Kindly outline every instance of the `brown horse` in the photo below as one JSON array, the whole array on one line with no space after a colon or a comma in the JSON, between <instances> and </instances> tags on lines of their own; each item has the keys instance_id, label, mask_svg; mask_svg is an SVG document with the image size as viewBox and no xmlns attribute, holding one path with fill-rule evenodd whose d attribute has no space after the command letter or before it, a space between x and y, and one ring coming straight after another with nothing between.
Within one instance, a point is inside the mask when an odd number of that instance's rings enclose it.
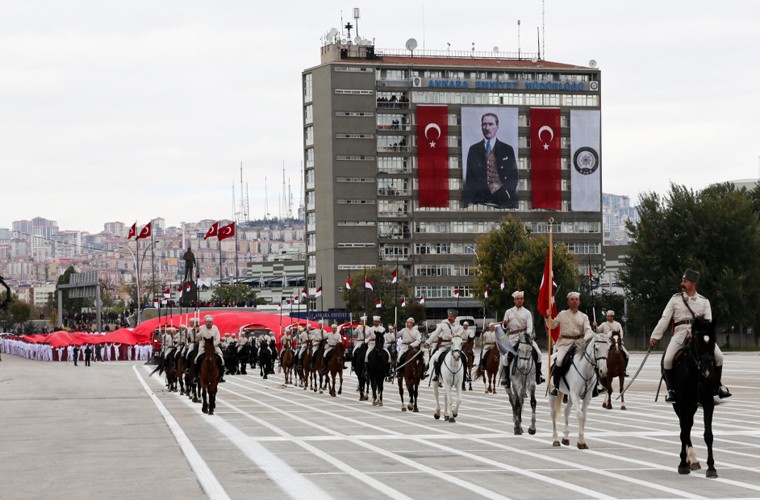
<instances>
[{"instance_id":1,"label":"brown horse","mask_svg":"<svg viewBox=\"0 0 760 500\"><path fill-rule=\"evenodd\" d=\"M417 402L418 400L418 389L424 370L424 359L418 346L408 349L403 367L400 370L398 377L399 391L401 402L401 411L407 411L418 412ZM404 389L402 384L405 384L409 395L409 401L407 405L404 404Z\"/></svg>"},{"instance_id":2,"label":"brown horse","mask_svg":"<svg viewBox=\"0 0 760 500\"><path fill-rule=\"evenodd\" d=\"M621 410L626 410L623 391L625 376L625 360L623 355L620 336L618 335L612 335L610 341L610 346L607 361L607 375L603 382L607 392L604 399L603 407L607 409L612 409L612 404L611 395L613 391L612 385L615 378L619 378L619 388L621 403Z\"/></svg>"},{"instance_id":3,"label":"brown horse","mask_svg":"<svg viewBox=\"0 0 760 500\"><path fill-rule=\"evenodd\" d=\"M179 391L180 395L184 395L189 392L189 388L186 388L184 375L185 371L185 360L182 354L182 349L178 349L175 354L175 374L179 387Z\"/></svg>"},{"instance_id":4,"label":"brown horse","mask_svg":"<svg viewBox=\"0 0 760 500\"><path fill-rule=\"evenodd\" d=\"M323 379L327 377L322 376L322 369L324 346L324 340L322 340L313 355L314 362L309 371L310 388L315 392L323 393Z\"/></svg>"},{"instance_id":5,"label":"brown horse","mask_svg":"<svg viewBox=\"0 0 760 500\"><path fill-rule=\"evenodd\" d=\"M491 393L496 394L497 386L497 380L500 364L500 355L497 347L493 346L488 352L483 360L485 377L484 378L484 385L487 385L485 392L486 394Z\"/></svg>"},{"instance_id":6,"label":"brown horse","mask_svg":"<svg viewBox=\"0 0 760 500\"><path fill-rule=\"evenodd\" d=\"M328 361L327 364L328 377L327 382L329 389L330 396L336 397L336 391L335 387L336 381L336 376L338 377L340 382L337 394L342 394L343 372L344 366L345 346L342 342L338 342L332 351L332 355Z\"/></svg>"},{"instance_id":7,"label":"brown horse","mask_svg":"<svg viewBox=\"0 0 760 500\"><path fill-rule=\"evenodd\" d=\"M465 384L469 382L469 390L472 391L472 372L474 357L474 337L468 337L463 347L462 351L466 358L466 363L465 367L466 375L463 379L462 385L462 389L465 390Z\"/></svg>"},{"instance_id":8,"label":"brown horse","mask_svg":"<svg viewBox=\"0 0 760 500\"><path fill-rule=\"evenodd\" d=\"M204 353L202 357L199 372L199 381L201 386L202 400L202 411L209 415L213 415L216 403L217 386L220 379L220 374L216 359L216 355L213 342L213 338L204 339Z\"/></svg>"},{"instance_id":9,"label":"brown horse","mask_svg":"<svg viewBox=\"0 0 760 500\"><path fill-rule=\"evenodd\" d=\"M293 378L292 374L294 366L295 357L293 351L291 342L286 342L283 346L281 354L280 363L280 368L283 372L284 376L284 384L292 384L293 382L292 378Z\"/></svg>"},{"instance_id":10,"label":"brown horse","mask_svg":"<svg viewBox=\"0 0 760 500\"><path fill-rule=\"evenodd\" d=\"M302 386L305 391L308 387L310 376L309 367L310 367L312 355L311 348L310 344L305 350L303 355L300 361L300 365L297 370Z\"/></svg>"},{"instance_id":11,"label":"brown horse","mask_svg":"<svg viewBox=\"0 0 760 500\"><path fill-rule=\"evenodd\" d=\"M164 360L164 368L166 376L167 382L167 387L169 392L177 392L177 383L176 358L176 351L173 351L169 354L168 354Z\"/></svg>"}]
</instances>

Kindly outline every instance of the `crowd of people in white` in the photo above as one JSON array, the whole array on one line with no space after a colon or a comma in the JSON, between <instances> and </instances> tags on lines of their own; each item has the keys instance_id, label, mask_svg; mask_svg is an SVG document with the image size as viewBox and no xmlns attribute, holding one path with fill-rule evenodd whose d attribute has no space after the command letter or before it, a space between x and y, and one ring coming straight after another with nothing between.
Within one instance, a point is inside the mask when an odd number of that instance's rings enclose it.
<instances>
[{"instance_id":1,"label":"crowd of people in white","mask_svg":"<svg viewBox=\"0 0 760 500\"><path fill-rule=\"evenodd\" d=\"M79 361L85 361L85 345L90 345L93 360L104 361L117 361L122 360L133 361L146 361L151 358L153 348L151 344L124 345L117 343L109 343L73 345L54 347L48 344L26 342L22 340L12 338L5 336L0 342L2 352L39 361L68 361L73 362L75 358Z\"/></svg>"}]
</instances>

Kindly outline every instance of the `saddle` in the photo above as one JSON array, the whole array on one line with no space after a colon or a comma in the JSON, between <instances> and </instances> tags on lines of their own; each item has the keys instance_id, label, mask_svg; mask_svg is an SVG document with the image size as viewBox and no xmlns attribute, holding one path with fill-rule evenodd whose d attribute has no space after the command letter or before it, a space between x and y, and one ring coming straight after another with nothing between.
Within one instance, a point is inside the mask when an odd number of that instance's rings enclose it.
<instances>
[{"instance_id":1,"label":"saddle","mask_svg":"<svg viewBox=\"0 0 760 500\"><path fill-rule=\"evenodd\" d=\"M558 367L556 366L556 362L553 363L552 372L556 370L559 377L564 377L567 373L573 361L576 351L576 346L574 345L569 348L569 349L564 358L562 366Z\"/></svg>"}]
</instances>

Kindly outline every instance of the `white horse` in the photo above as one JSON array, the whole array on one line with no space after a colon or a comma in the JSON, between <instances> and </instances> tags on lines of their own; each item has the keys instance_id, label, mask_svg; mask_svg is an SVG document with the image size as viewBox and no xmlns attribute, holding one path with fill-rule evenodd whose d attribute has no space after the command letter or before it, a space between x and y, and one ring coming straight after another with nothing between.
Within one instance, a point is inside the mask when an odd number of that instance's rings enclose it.
<instances>
[{"instance_id":1,"label":"white horse","mask_svg":"<svg viewBox=\"0 0 760 500\"><path fill-rule=\"evenodd\" d=\"M560 446L557 430L557 420L564 393L569 396L569 401L566 405L564 413L565 428L562 444L569 445L569 416L572 406L577 407L578 431L578 439L577 448L582 449L588 449L584 437L584 433L587 409L593 394L593 390L597 383L597 370L601 379L605 379L607 368L607 359L609 347L605 333L596 334L585 343L582 348L577 349L570 367L560 383L559 396L550 396L550 408L553 430L553 446Z\"/></svg>"},{"instance_id":2,"label":"white horse","mask_svg":"<svg viewBox=\"0 0 760 500\"><path fill-rule=\"evenodd\" d=\"M462 337L453 337L451 348L444 358L440 370L441 373L439 379L443 387L445 397L444 420L453 423L458 414L458 410L461 403L461 389L464 376L464 367L461 350L462 348ZM436 410L434 414L434 418L439 420L441 413L438 383L433 382L433 391L436 403ZM454 400L452 400L452 389L457 392Z\"/></svg>"},{"instance_id":3,"label":"white horse","mask_svg":"<svg viewBox=\"0 0 760 500\"><path fill-rule=\"evenodd\" d=\"M532 341L526 332L520 335L520 341L517 348L517 358L513 360L510 369L512 370L510 387L507 391L513 411L514 435L522 435L522 410L524 401L527 395L530 394L531 422L528 432L532 435L536 433L536 364L533 359L533 350Z\"/></svg>"}]
</instances>

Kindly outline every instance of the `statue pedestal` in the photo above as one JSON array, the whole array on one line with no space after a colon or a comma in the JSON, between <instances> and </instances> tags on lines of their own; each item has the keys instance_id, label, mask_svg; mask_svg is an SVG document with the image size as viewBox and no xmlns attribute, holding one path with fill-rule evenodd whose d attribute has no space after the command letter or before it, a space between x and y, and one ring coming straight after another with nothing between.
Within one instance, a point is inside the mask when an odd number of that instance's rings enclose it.
<instances>
[{"instance_id":1,"label":"statue pedestal","mask_svg":"<svg viewBox=\"0 0 760 500\"><path fill-rule=\"evenodd\" d=\"M180 302L180 307L194 307L198 299L197 282L191 280L190 285L190 291L184 290L181 297Z\"/></svg>"}]
</instances>

